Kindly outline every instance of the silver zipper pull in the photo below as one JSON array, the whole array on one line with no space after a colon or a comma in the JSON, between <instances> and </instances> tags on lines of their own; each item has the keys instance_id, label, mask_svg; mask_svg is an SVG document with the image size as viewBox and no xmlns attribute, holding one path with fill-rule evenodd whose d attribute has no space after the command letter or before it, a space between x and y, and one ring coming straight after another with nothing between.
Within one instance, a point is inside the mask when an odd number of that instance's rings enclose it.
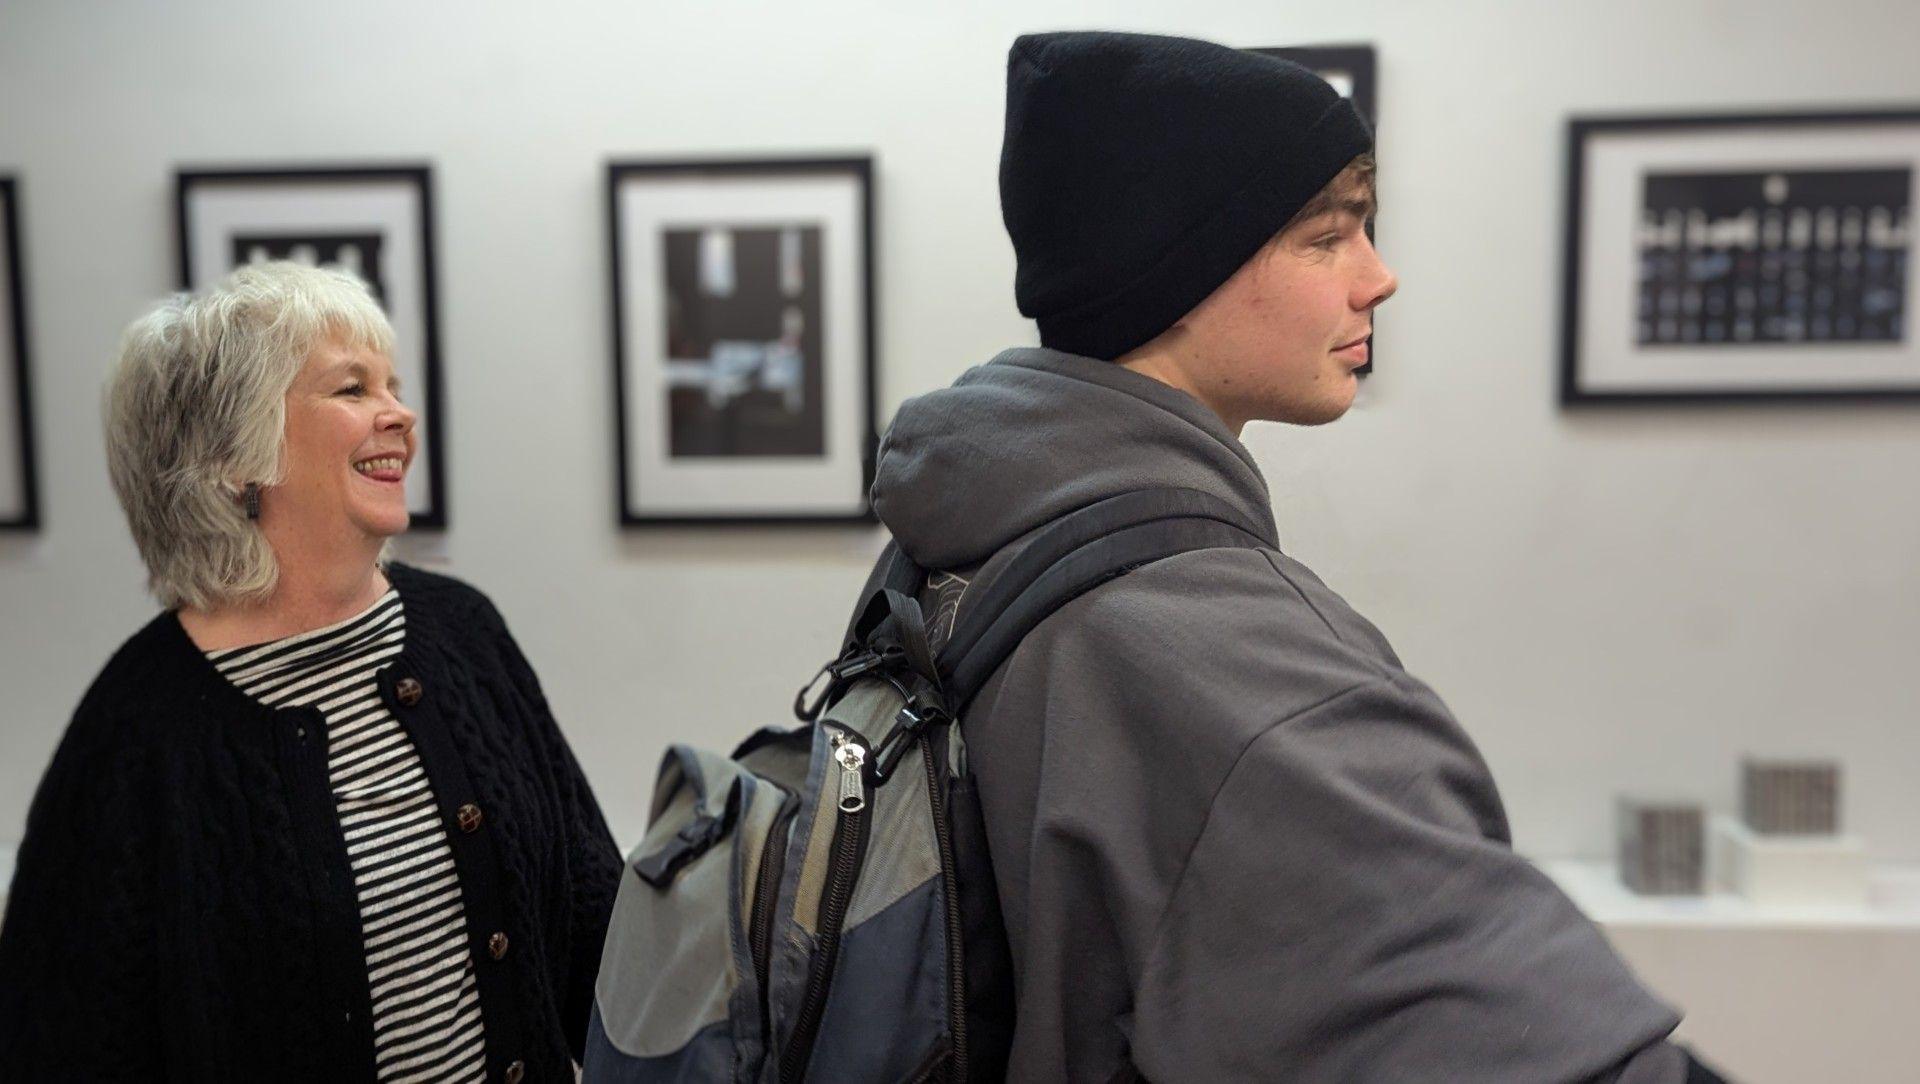
<instances>
[{"instance_id":1,"label":"silver zipper pull","mask_svg":"<svg viewBox=\"0 0 1920 1084\"><path fill-rule=\"evenodd\" d=\"M834 758L842 769L840 783L838 806L843 813L857 813L864 809L866 803L862 770L866 754L865 748L842 735L836 733L832 739Z\"/></svg>"}]
</instances>

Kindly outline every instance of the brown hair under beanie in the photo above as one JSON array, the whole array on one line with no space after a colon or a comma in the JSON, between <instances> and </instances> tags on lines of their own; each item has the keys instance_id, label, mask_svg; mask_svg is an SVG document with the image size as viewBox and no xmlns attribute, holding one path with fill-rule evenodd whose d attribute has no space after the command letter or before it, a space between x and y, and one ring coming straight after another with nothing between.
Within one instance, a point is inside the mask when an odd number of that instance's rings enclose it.
<instances>
[{"instance_id":1,"label":"brown hair under beanie","mask_svg":"<svg viewBox=\"0 0 1920 1084\"><path fill-rule=\"evenodd\" d=\"M1372 134L1352 105L1312 71L1291 62L1198 40L1140 34L1073 32L1021 36L1009 51L1006 124L1000 168L1001 211L1017 256L1016 298L1020 312L1037 322L1043 346L1111 361L1165 331L1227 279L1356 157L1372 149Z\"/></svg>"}]
</instances>

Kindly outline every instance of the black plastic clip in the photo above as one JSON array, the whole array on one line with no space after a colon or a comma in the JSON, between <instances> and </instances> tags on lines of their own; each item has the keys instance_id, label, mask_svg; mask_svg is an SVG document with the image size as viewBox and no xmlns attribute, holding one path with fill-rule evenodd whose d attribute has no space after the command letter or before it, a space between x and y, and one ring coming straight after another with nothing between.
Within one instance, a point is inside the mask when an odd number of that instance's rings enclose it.
<instances>
[{"instance_id":1,"label":"black plastic clip","mask_svg":"<svg viewBox=\"0 0 1920 1084\"><path fill-rule=\"evenodd\" d=\"M891 775L909 747L927 728L945 723L950 719L944 707L933 698L921 695L912 695L896 714L895 724L874 752L871 772L876 786L885 782Z\"/></svg>"},{"instance_id":2,"label":"black plastic clip","mask_svg":"<svg viewBox=\"0 0 1920 1084\"><path fill-rule=\"evenodd\" d=\"M794 704L794 714L801 722L813 723L825 707L828 699L832 695L834 682L830 681L825 689L821 690L818 696L810 706L807 702L809 694L819 685L822 678L831 675L834 664L830 662L822 667L820 671L797 692Z\"/></svg>"},{"instance_id":3,"label":"black plastic clip","mask_svg":"<svg viewBox=\"0 0 1920 1084\"><path fill-rule=\"evenodd\" d=\"M825 665L796 695L794 710L796 717L804 722L813 723L846 684L859 676L883 668L893 662L897 652L857 649ZM809 704L808 697L821 683L822 678L830 679Z\"/></svg>"}]
</instances>

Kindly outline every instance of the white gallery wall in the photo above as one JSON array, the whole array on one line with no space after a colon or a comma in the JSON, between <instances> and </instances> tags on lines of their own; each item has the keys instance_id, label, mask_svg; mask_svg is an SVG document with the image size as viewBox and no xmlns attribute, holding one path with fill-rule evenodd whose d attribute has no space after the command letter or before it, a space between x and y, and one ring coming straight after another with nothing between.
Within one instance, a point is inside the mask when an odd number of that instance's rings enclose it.
<instances>
[{"instance_id":1,"label":"white gallery wall","mask_svg":"<svg viewBox=\"0 0 1920 1084\"><path fill-rule=\"evenodd\" d=\"M1836 755L1846 764L1846 818L1882 860L1920 859L1920 405L1625 409L1569 414L1554 405L1566 118L1572 114L1920 104L1920 5L1870 2L1281 3L1219 0L1147 3L771 4L342 2L326 5L0 0L0 172L19 176L45 528L0 542L0 851L19 839L32 790L73 708L105 657L154 611L106 476L97 402L121 327L174 282L171 172L176 166L426 160L434 166L449 517L445 534L407 540L405 553L470 580L494 596L537 668L623 846L637 839L658 754L672 740L720 746L785 715L794 691L825 658L882 537L877 529L616 529L604 165L609 158L875 154L880 421L899 404L1034 333L1013 308L1013 255L999 223L996 186L1005 50L1017 32L1087 26L1186 33L1246 46L1373 42L1381 63L1381 247L1403 285L1380 315L1378 373L1347 420L1311 432L1256 424L1246 436L1272 486L1284 543L1384 629L1411 669L1440 691L1492 761L1522 848L1539 856L1607 853L1616 790L1692 795L1731 809L1741 752Z\"/></svg>"}]
</instances>

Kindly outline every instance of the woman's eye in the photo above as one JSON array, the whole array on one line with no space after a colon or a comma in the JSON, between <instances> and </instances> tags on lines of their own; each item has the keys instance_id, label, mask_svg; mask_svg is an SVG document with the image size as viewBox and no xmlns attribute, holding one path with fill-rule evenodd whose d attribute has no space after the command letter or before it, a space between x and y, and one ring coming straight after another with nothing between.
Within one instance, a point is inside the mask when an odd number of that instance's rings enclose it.
<instances>
[{"instance_id":1,"label":"woman's eye","mask_svg":"<svg viewBox=\"0 0 1920 1084\"><path fill-rule=\"evenodd\" d=\"M356 382L343 387L338 394L358 397L365 393L364 385Z\"/></svg>"}]
</instances>

